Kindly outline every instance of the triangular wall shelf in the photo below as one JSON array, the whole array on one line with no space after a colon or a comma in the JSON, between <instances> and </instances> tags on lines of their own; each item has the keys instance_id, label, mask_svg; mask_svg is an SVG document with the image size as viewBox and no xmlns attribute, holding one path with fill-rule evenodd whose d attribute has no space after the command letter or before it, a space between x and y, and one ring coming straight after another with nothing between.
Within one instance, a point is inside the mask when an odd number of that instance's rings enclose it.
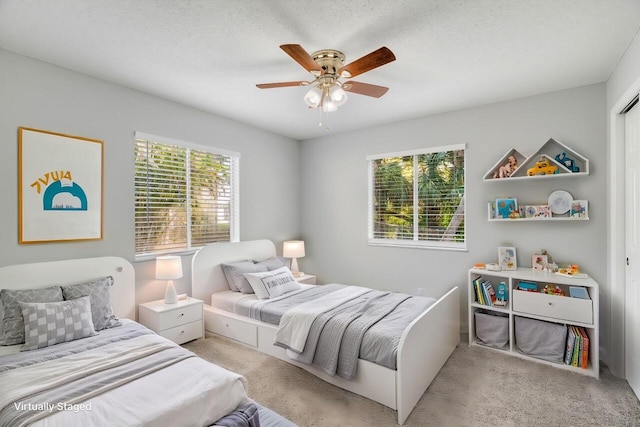
<instances>
[{"instance_id":1,"label":"triangular wall shelf","mask_svg":"<svg viewBox=\"0 0 640 427\"><path fill-rule=\"evenodd\" d=\"M545 142L535 153L527 158L514 149L512 149L503 156L501 160L492 167L484 176L484 181L500 181L520 179L545 179L557 177L572 177L589 175L589 160L574 150L562 143L552 138ZM537 162L541 160L542 156L547 158L550 165L558 167L557 173L553 174L533 175L528 175L528 170L535 167ZM518 161L518 166L509 178L494 178L496 171L499 171L500 167L506 164L510 155L515 155ZM571 165L578 170L574 172L571 168Z\"/></svg>"},{"instance_id":2,"label":"triangular wall shelf","mask_svg":"<svg viewBox=\"0 0 640 427\"><path fill-rule=\"evenodd\" d=\"M501 167L508 163L508 157L513 156L516 158L518 166L517 166L516 170L511 172L511 177L516 172L527 159L527 157L519 152L514 148L512 148L484 175L484 180L505 179L507 178L497 178Z\"/></svg>"}]
</instances>

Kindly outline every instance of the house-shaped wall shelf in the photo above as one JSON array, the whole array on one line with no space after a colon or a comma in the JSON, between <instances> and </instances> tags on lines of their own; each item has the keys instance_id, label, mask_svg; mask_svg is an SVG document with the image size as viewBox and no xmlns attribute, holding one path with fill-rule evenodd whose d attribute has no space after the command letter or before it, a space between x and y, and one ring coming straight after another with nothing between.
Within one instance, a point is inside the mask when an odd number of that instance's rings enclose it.
<instances>
[{"instance_id":1,"label":"house-shaped wall shelf","mask_svg":"<svg viewBox=\"0 0 640 427\"><path fill-rule=\"evenodd\" d=\"M511 171L511 177L519 169L522 164L524 164L528 157L519 152L514 148L512 148L484 175L484 180L505 179L508 178L499 178L500 168L509 163L509 157L513 155L516 159L518 165L514 171Z\"/></svg>"},{"instance_id":2,"label":"house-shaped wall shelf","mask_svg":"<svg viewBox=\"0 0 640 427\"><path fill-rule=\"evenodd\" d=\"M558 177L573 177L589 175L589 160L574 150L562 143L552 138L545 142L533 155L526 157L521 154L516 150L512 149L505 154L484 176L484 181L501 181L519 179L546 179ZM528 170L536 167L536 163L543 158L547 158L549 166L557 166L557 173L545 174L537 174L529 175ZM494 178L502 165L508 164L508 156L514 155L518 161L518 166L511 174L508 178Z\"/></svg>"}]
</instances>

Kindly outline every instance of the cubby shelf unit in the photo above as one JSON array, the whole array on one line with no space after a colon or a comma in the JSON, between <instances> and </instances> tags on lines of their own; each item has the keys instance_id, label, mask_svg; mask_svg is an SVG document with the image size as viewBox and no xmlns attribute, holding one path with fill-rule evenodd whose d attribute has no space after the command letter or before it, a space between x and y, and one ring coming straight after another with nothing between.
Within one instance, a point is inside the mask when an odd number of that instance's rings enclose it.
<instances>
[{"instance_id":1,"label":"cubby shelf unit","mask_svg":"<svg viewBox=\"0 0 640 427\"><path fill-rule=\"evenodd\" d=\"M599 292L598 283L591 278L575 278L562 276L552 273L521 267L514 271L491 271L473 268L468 271L468 293L469 345L477 345L495 351L593 377L599 378ZM589 359L587 369L548 361L527 355L519 351L516 344L515 317L522 317L560 324L580 326L584 328L589 338ZM499 349L485 346L477 342L475 327L475 311L503 313L508 315L509 329L509 342L505 348ZM490 281L494 286L503 281L508 286L508 305L503 308L484 305L476 302L473 282L478 276ZM548 283L555 284L567 290L569 286L586 287L590 300L528 292L516 290L520 281L535 282L541 287Z\"/></svg>"}]
</instances>

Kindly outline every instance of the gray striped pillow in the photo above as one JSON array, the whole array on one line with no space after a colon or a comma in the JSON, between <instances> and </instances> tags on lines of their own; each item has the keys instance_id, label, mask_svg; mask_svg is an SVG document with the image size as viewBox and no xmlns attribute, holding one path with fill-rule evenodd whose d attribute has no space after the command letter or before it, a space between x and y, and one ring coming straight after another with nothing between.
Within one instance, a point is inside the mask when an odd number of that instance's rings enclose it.
<instances>
[{"instance_id":1,"label":"gray striped pillow","mask_svg":"<svg viewBox=\"0 0 640 427\"><path fill-rule=\"evenodd\" d=\"M92 320L90 298L86 296L75 300L49 303L20 303L25 326L25 344L21 351L33 350L61 343L96 335Z\"/></svg>"}]
</instances>

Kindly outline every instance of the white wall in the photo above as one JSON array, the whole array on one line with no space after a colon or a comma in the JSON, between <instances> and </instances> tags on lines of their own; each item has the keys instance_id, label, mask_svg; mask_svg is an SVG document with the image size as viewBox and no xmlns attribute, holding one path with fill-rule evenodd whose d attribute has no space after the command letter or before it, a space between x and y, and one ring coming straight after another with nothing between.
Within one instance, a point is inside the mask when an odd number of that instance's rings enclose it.
<instances>
[{"instance_id":1,"label":"white wall","mask_svg":"<svg viewBox=\"0 0 640 427\"><path fill-rule=\"evenodd\" d=\"M320 282L340 282L413 293L418 286L425 288L428 295L439 296L453 286L465 286L468 269L475 263L497 261L497 246L510 242L516 247L520 266L530 266L530 256L544 247L558 261L576 263L600 283L604 292L608 291L606 276L606 151L605 84L588 86L380 126L358 131L327 136L302 142L301 158L302 196L302 234L306 247L304 271L317 274ZM367 246L367 155L372 154L460 143L467 144L466 230L468 251L462 252ZM514 182L483 182L482 177L512 146L526 155L531 154L551 137L558 139L591 160L591 173L588 177ZM551 192L559 189L567 190L577 199L589 199L590 220L583 222L487 222L487 201L502 195L516 196L520 202L544 204ZM461 295L461 320L465 331L467 294L465 287Z\"/></svg>"},{"instance_id":2,"label":"white wall","mask_svg":"<svg viewBox=\"0 0 640 427\"><path fill-rule=\"evenodd\" d=\"M610 370L616 375L624 377L624 323L625 301L625 214L625 171L624 116L618 114L640 90L640 36L636 36L607 82L607 118L608 134L607 155L609 167L608 182L608 204L610 208L608 215L608 282L612 284L611 291L606 297L608 311L604 314L609 321L610 328L604 338L608 340L610 354L608 358ZM636 311L639 307L627 307Z\"/></svg>"},{"instance_id":3,"label":"white wall","mask_svg":"<svg viewBox=\"0 0 640 427\"><path fill-rule=\"evenodd\" d=\"M300 228L298 168L299 145L296 141L175 103L0 49L0 142L3 154L0 158L0 176L3 198L0 226L0 265L98 256L115 255L134 261L133 131L138 131L241 152L240 173L241 240L268 238L277 242L298 237ZM95 242L58 243L18 245L17 176L18 126L23 126L104 140L104 240ZM137 280L137 303L163 297L164 285L153 280L154 262L135 263ZM190 256L183 260L186 277L176 282L177 292L190 292Z\"/></svg>"}]
</instances>

